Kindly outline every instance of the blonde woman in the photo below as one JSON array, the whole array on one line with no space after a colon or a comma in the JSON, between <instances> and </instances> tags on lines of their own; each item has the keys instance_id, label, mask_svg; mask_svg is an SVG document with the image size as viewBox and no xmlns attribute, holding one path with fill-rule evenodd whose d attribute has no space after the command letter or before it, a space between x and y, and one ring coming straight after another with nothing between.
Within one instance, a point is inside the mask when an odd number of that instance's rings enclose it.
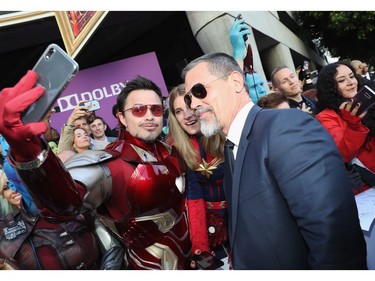
<instances>
[{"instance_id":1,"label":"blonde woman","mask_svg":"<svg viewBox=\"0 0 375 281\"><path fill-rule=\"evenodd\" d=\"M7 214L13 211L18 209L21 203L22 196L17 192L19 196L16 196L17 194L11 190L8 184L7 185L8 181L6 174L1 169L0 184L0 216L6 215Z\"/></svg>"},{"instance_id":2,"label":"blonde woman","mask_svg":"<svg viewBox=\"0 0 375 281\"><path fill-rule=\"evenodd\" d=\"M61 152L57 155L64 164L71 156L72 156L83 151L89 150L91 146L90 139L90 137L84 128L77 127L73 129L73 138L70 145L70 150L66 150Z\"/></svg>"},{"instance_id":3,"label":"blonde woman","mask_svg":"<svg viewBox=\"0 0 375 281\"><path fill-rule=\"evenodd\" d=\"M187 169L187 185L186 189L190 234L192 242L192 251L193 255L198 255L203 252L214 252L218 258L224 258L227 254L227 211L224 191L223 188L224 166L224 158L223 154L225 138L221 133L208 138L204 137L200 131L200 123L192 110L185 104L184 97L186 93L183 85L179 85L170 92L169 99L168 135L166 141L170 144L175 146L186 163Z\"/></svg>"}]
</instances>

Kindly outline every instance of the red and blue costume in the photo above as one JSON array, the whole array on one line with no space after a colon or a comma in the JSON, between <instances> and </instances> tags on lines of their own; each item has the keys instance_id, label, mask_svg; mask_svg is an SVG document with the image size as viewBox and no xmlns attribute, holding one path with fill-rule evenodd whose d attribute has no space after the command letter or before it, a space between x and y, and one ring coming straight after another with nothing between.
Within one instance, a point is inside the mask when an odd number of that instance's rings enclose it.
<instances>
[{"instance_id":1,"label":"red and blue costume","mask_svg":"<svg viewBox=\"0 0 375 281\"><path fill-rule=\"evenodd\" d=\"M214 251L219 258L223 258L227 254L228 246L227 211L227 205L223 188L224 164L220 159L212 157L206 153L196 137L192 136L192 141L195 147L200 153L199 168L194 171L188 169L187 176L187 186L186 190L190 229L190 234L192 242L192 250L193 254L198 250L208 252Z\"/></svg>"}]
</instances>

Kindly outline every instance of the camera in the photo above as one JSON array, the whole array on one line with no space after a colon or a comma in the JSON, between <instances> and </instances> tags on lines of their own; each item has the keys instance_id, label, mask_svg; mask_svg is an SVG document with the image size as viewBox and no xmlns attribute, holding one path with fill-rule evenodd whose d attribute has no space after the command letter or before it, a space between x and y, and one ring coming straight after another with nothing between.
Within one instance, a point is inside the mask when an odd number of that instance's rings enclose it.
<instances>
[{"instance_id":1,"label":"camera","mask_svg":"<svg viewBox=\"0 0 375 281\"><path fill-rule=\"evenodd\" d=\"M88 108L87 112L88 111L90 112L95 111L100 109L100 104L98 100L91 100L86 102L82 102L78 105L83 106L89 107Z\"/></svg>"}]
</instances>

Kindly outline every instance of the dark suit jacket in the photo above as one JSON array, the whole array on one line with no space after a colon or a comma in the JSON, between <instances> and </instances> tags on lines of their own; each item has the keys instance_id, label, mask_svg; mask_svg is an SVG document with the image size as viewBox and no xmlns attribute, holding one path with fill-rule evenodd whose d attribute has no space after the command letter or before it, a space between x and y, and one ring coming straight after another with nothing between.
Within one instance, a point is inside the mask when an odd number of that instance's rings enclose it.
<instances>
[{"instance_id":1,"label":"dark suit jacket","mask_svg":"<svg viewBox=\"0 0 375 281\"><path fill-rule=\"evenodd\" d=\"M232 190L226 190L229 213L230 242L232 249L232 260L234 269L366 269L366 246L359 222L355 200L343 161L332 138L320 123L308 114L296 109L262 109L255 105L248 115L239 146L235 166Z\"/></svg>"}]
</instances>

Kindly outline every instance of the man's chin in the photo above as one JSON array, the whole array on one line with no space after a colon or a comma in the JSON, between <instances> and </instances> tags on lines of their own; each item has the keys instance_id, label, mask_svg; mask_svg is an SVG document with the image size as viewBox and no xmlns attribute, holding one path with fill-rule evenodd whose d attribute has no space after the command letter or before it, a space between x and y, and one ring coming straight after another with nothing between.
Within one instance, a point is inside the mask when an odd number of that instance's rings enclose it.
<instances>
[{"instance_id":1,"label":"man's chin","mask_svg":"<svg viewBox=\"0 0 375 281\"><path fill-rule=\"evenodd\" d=\"M207 137L213 136L213 135L217 134L220 130L221 129L217 126L202 124L201 122L201 133Z\"/></svg>"}]
</instances>

